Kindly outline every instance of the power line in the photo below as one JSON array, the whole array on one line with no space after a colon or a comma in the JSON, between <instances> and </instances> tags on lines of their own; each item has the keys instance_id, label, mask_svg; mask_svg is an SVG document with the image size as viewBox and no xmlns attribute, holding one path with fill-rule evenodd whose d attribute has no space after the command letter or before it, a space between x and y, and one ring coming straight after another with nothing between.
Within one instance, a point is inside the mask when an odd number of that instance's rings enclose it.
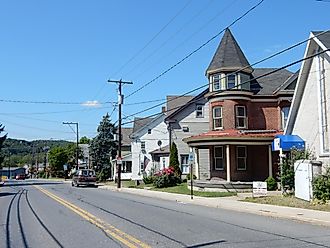
<instances>
[{"instance_id":1,"label":"power line","mask_svg":"<svg viewBox=\"0 0 330 248\"><path fill-rule=\"evenodd\" d=\"M297 60L293 62L279 68L278 68L266 73L243 82L231 88L224 90L220 90L212 93L210 96L223 92L227 90L234 89L240 86L250 82L272 74L279 71L292 66L306 60L313 58L326 52L330 51L330 49L326 49L326 50L316 53L312 55L299 60ZM155 107L151 107L145 110L142 110L136 113L127 116L129 117L136 116L136 115L147 111ZM187 104L182 104L184 105L181 105L165 111L166 112L176 110ZM156 116L162 113L155 113L157 114L150 115L146 117L140 118L143 119L144 119ZM195 102L204 97L205 96L200 96L202 97L197 98L190 102L191 103ZM123 123L123 125L128 124L133 122L135 121L131 121ZM178 98L183 96L182 95L178 97ZM206 84L209 85L210 83ZM205 84L204 87L206 86Z\"/></svg>"},{"instance_id":2,"label":"power line","mask_svg":"<svg viewBox=\"0 0 330 248\"><path fill-rule=\"evenodd\" d=\"M82 105L87 107L88 106L92 106L92 104L115 104L115 102L88 102L90 101L82 102L69 102L51 101L38 101L20 100L2 99L0 99L0 102L11 103L16 103L33 104L46 104L63 105Z\"/></svg>"},{"instance_id":3,"label":"power line","mask_svg":"<svg viewBox=\"0 0 330 248\"><path fill-rule=\"evenodd\" d=\"M196 53L203 48L212 41L225 31L228 27L229 28L235 24L246 16L264 2L264 0L262 0L259 2L239 17L234 20L233 22L219 32L190 53L173 65L148 82L143 85L136 90L129 94L126 98L128 98L133 95L140 91L149 85L154 82L158 79L163 76L176 67L182 63Z\"/></svg>"},{"instance_id":4,"label":"power line","mask_svg":"<svg viewBox=\"0 0 330 248\"><path fill-rule=\"evenodd\" d=\"M307 42L310 40L320 36L327 32L329 32L329 30L321 32L319 34L315 35L314 36L299 42L291 46L273 54L250 65L244 67L235 71L235 72L230 73L225 76L220 78L219 80L220 80L230 75L234 75L246 69L266 61L281 54L290 50ZM188 95L205 87L209 85L211 83L206 83L208 84L205 84L187 92L179 96L173 98L167 101L165 101L161 103L148 108L144 111L141 111L137 113L133 114L134 115L144 112L163 105L164 104L168 102L173 101L181 97Z\"/></svg>"},{"instance_id":5,"label":"power line","mask_svg":"<svg viewBox=\"0 0 330 248\"><path fill-rule=\"evenodd\" d=\"M127 61L112 75L114 77L124 68L147 48L163 31L178 17L191 2L191 0L189 0L170 20L153 36L150 40ZM106 84L103 84L101 88L99 89L94 98L103 90Z\"/></svg>"}]
</instances>

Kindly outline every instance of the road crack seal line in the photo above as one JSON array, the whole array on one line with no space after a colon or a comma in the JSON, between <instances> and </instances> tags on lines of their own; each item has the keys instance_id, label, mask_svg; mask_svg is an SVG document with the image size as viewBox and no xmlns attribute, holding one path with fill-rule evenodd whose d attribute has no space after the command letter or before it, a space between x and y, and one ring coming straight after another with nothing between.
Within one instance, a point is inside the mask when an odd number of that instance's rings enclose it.
<instances>
[{"instance_id":1,"label":"road crack seal line","mask_svg":"<svg viewBox=\"0 0 330 248\"><path fill-rule=\"evenodd\" d=\"M63 199L48 191L44 189L39 186L33 186L54 200L63 205L71 210L75 213L96 226L115 239L119 241L123 244L130 248L139 248L137 247L146 248L151 248L149 245L124 232L109 224L103 221L99 218L88 212Z\"/></svg>"}]
</instances>

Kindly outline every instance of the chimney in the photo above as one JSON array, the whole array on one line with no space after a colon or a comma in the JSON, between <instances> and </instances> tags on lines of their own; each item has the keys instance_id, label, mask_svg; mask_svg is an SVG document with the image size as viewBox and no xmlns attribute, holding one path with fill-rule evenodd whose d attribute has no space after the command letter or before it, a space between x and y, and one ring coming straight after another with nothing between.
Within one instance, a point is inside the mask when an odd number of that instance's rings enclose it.
<instances>
[{"instance_id":1,"label":"chimney","mask_svg":"<svg viewBox=\"0 0 330 248\"><path fill-rule=\"evenodd\" d=\"M165 113L166 111L165 105L164 107L163 105L161 109L162 113Z\"/></svg>"}]
</instances>

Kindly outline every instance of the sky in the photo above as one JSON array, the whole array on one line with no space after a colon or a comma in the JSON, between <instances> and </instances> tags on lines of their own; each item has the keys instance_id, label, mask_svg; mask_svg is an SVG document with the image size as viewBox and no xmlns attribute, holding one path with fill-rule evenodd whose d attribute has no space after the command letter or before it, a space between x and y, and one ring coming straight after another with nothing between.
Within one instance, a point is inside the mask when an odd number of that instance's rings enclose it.
<instances>
[{"instance_id":1,"label":"sky","mask_svg":"<svg viewBox=\"0 0 330 248\"><path fill-rule=\"evenodd\" d=\"M132 81L133 85L123 85L123 92L125 98L123 108L123 122L126 127L132 126L132 120L137 112L165 102L166 95L180 95L207 83L205 72L222 37L222 31L261 0L116 0L0 0L0 124L4 125L9 138L31 140L46 139L75 141L76 136L72 129L62 122L79 122L79 136L95 137L97 128L103 116L108 112L111 117L111 121L116 124L118 119L118 111L115 105L117 99L117 84L107 83L108 79L115 80ZM329 30L330 20L330 1L302 0L265 0L252 11L230 27L233 34L251 65L270 55L308 38L311 31ZM257 65L256 67L280 67L303 58L306 43L281 55ZM171 70L167 70L215 36L216 37ZM160 112L161 106L136 115L142 117ZM293 72L299 69L300 64L287 68Z\"/></svg>"}]
</instances>

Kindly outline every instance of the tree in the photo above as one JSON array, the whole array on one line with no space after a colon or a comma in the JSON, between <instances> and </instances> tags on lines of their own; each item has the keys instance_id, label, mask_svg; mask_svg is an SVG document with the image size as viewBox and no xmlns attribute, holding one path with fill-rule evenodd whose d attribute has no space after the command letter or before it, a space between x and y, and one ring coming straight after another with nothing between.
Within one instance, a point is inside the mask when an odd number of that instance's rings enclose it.
<instances>
[{"instance_id":1,"label":"tree","mask_svg":"<svg viewBox=\"0 0 330 248\"><path fill-rule=\"evenodd\" d=\"M7 134L5 135L0 137L0 168L2 168L2 163L4 159L4 155L2 154L1 149L3 146L4 141L6 140ZM4 128L2 124L0 124L0 135L4 130Z\"/></svg>"},{"instance_id":2,"label":"tree","mask_svg":"<svg viewBox=\"0 0 330 248\"><path fill-rule=\"evenodd\" d=\"M52 149L49 152L48 161L49 159L49 167L51 175L54 175L58 177L64 175L63 169L63 165L67 163L69 159L68 152L66 148L64 147L56 147Z\"/></svg>"},{"instance_id":3,"label":"tree","mask_svg":"<svg viewBox=\"0 0 330 248\"><path fill-rule=\"evenodd\" d=\"M90 150L90 155L92 158L92 165L96 170L99 180L104 180L111 177L111 165L110 163L111 159L115 157L117 150L117 143L114 139L114 135L116 132L116 127L111 123L109 115L108 116L108 112L102 119L97 129L98 135L91 141Z\"/></svg>"},{"instance_id":4,"label":"tree","mask_svg":"<svg viewBox=\"0 0 330 248\"><path fill-rule=\"evenodd\" d=\"M81 137L81 138L79 142L79 144L90 144L91 140L85 136Z\"/></svg>"},{"instance_id":5,"label":"tree","mask_svg":"<svg viewBox=\"0 0 330 248\"><path fill-rule=\"evenodd\" d=\"M180 165L178 157L178 152L176 144L173 142L170 149L170 158L169 165L174 168L174 172L175 176L179 177L180 179L182 173L180 167Z\"/></svg>"}]
</instances>

